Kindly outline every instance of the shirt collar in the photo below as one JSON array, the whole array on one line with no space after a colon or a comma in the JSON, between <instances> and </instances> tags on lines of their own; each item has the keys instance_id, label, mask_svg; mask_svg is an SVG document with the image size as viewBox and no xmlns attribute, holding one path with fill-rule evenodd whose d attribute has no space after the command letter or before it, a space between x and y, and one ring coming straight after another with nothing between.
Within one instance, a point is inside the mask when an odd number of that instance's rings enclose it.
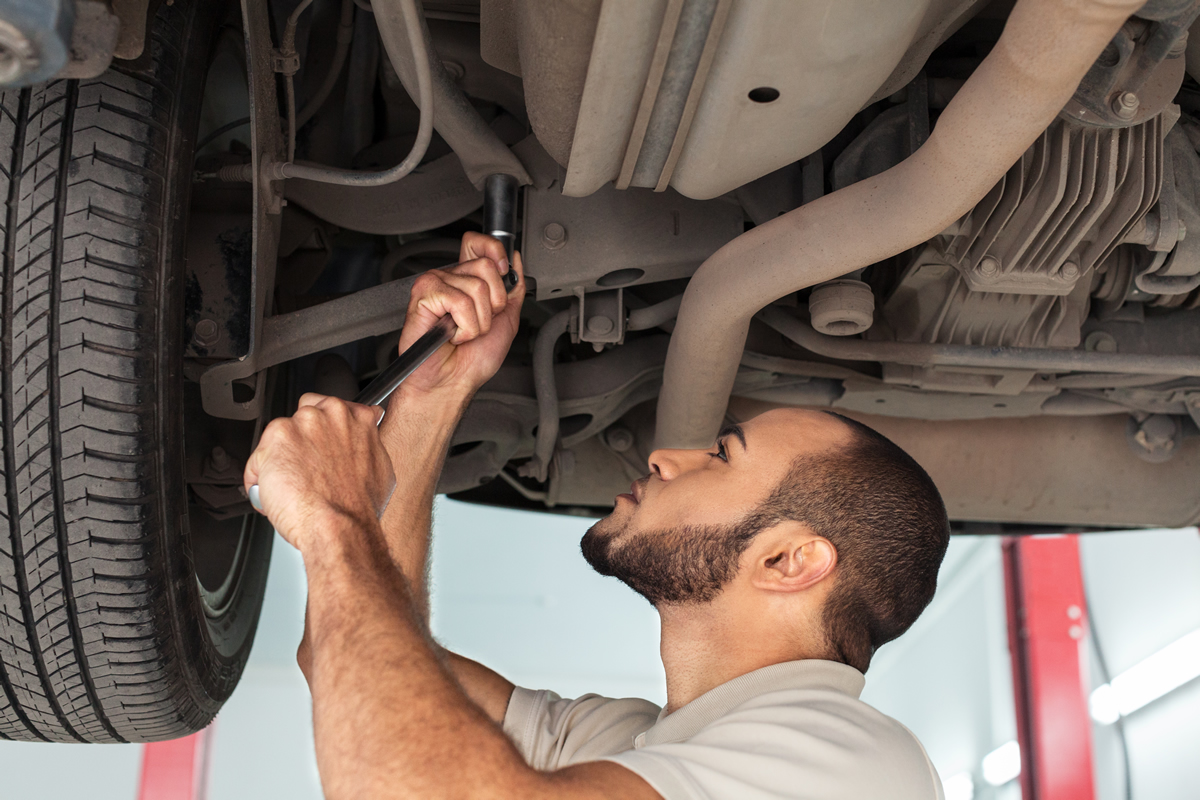
<instances>
[{"instance_id":1,"label":"shirt collar","mask_svg":"<svg viewBox=\"0 0 1200 800\"><path fill-rule=\"evenodd\" d=\"M775 664L747 673L718 686L669 715L663 710L654 726L635 738L635 748L687 740L704 728L748 700L769 692L791 689L822 690L837 691L857 700L865 684L864 674L847 665L826 660L806 659Z\"/></svg>"}]
</instances>

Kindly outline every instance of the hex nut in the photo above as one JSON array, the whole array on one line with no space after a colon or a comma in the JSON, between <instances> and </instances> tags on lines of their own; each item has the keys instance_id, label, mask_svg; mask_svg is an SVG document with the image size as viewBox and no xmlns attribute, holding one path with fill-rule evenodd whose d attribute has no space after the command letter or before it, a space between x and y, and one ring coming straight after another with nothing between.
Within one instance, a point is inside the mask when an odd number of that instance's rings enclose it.
<instances>
[{"instance_id":1,"label":"hex nut","mask_svg":"<svg viewBox=\"0 0 1200 800\"><path fill-rule=\"evenodd\" d=\"M197 346L204 347L209 347L215 344L220 339L220 330L218 325L214 320L205 318L197 322L194 330L193 341Z\"/></svg>"},{"instance_id":2,"label":"hex nut","mask_svg":"<svg viewBox=\"0 0 1200 800\"><path fill-rule=\"evenodd\" d=\"M1128 121L1133 119L1136 115L1140 106L1140 100L1136 94L1132 92L1127 91L1118 93L1114 98L1111 104L1112 111L1118 119Z\"/></svg>"},{"instance_id":3,"label":"hex nut","mask_svg":"<svg viewBox=\"0 0 1200 800\"><path fill-rule=\"evenodd\" d=\"M1073 280L1077 279L1080 273L1079 265L1071 261L1066 261L1061 266L1059 270L1060 277L1065 280Z\"/></svg>"},{"instance_id":4,"label":"hex nut","mask_svg":"<svg viewBox=\"0 0 1200 800\"><path fill-rule=\"evenodd\" d=\"M565 228L559 223L552 222L545 226L542 233L542 243L545 248L552 250L556 250L560 249L565 245L567 236Z\"/></svg>"},{"instance_id":5,"label":"hex nut","mask_svg":"<svg viewBox=\"0 0 1200 800\"><path fill-rule=\"evenodd\" d=\"M1001 264L998 258L992 255L986 255L980 262L976 269L979 275L988 278L997 276L1001 270Z\"/></svg>"},{"instance_id":6,"label":"hex nut","mask_svg":"<svg viewBox=\"0 0 1200 800\"><path fill-rule=\"evenodd\" d=\"M841 279L822 284L814 288L809 299L809 309L813 328L819 332L827 335L844 336L859 334L870 328L873 322L874 308L874 297L869 286L860 280Z\"/></svg>"}]
</instances>

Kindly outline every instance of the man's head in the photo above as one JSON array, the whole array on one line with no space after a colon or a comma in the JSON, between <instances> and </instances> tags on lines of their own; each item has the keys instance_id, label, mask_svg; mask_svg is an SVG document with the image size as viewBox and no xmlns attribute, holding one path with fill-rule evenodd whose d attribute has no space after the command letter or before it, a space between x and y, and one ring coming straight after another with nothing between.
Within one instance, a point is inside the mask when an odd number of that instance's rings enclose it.
<instances>
[{"instance_id":1,"label":"man's head","mask_svg":"<svg viewBox=\"0 0 1200 800\"><path fill-rule=\"evenodd\" d=\"M709 450L659 450L650 455L651 474L635 483L630 494L619 496L613 513L592 527L582 541L584 556L597 571L619 578L660 608L710 603L734 584L771 610L786 609L818 603L826 657L865 671L876 648L905 632L931 599L949 535L945 509L935 486L921 467L892 442L858 422L829 413L781 408L725 430Z\"/></svg>"}]
</instances>

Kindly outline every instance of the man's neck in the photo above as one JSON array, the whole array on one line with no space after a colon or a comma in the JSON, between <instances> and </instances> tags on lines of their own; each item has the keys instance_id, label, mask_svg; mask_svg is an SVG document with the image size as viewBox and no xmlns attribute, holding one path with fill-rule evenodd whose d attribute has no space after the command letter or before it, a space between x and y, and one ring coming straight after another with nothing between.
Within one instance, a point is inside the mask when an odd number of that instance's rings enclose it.
<instances>
[{"instance_id":1,"label":"man's neck","mask_svg":"<svg viewBox=\"0 0 1200 800\"><path fill-rule=\"evenodd\" d=\"M667 712L672 713L709 691L737 677L770 665L804 657L796 652L795 642L789 642L776 631L774 636L743 626L740 620L721 613L712 603L698 606L669 606L660 608L661 628L660 654L665 668L667 687Z\"/></svg>"}]
</instances>

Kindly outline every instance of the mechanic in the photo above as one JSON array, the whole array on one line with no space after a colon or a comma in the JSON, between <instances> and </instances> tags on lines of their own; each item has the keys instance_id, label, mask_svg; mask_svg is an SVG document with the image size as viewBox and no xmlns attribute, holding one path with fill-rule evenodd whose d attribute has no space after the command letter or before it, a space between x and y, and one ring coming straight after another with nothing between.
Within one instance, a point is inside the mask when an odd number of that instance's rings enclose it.
<instances>
[{"instance_id":1,"label":"mechanic","mask_svg":"<svg viewBox=\"0 0 1200 800\"><path fill-rule=\"evenodd\" d=\"M306 631L297 656L312 691L317 762L328 798L452 797L471 798L941 798L941 782L914 734L858 699L874 650L907 630L932 597L950 532L941 498L926 473L898 447L863 425L828 413L783 408L727 428L709 450L659 450L650 455L650 469L583 538L583 555L598 572L619 578L653 604L661 615L661 654L667 677L667 705L589 695L572 701L515 686L485 666L442 649L430 636L426 564L434 493L450 438L471 397L499 368L516 333L525 288L518 255L511 267L498 240L467 233L458 266L424 273L415 283L400 343L402 351L446 312L452 314L459 333L394 393L380 429L375 428L381 410L309 393L294 416L270 423L246 468L245 485L260 484L264 511L282 536L301 551L309 580ZM500 276L512 267L521 279L509 295Z\"/></svg>"}]
</instances>

